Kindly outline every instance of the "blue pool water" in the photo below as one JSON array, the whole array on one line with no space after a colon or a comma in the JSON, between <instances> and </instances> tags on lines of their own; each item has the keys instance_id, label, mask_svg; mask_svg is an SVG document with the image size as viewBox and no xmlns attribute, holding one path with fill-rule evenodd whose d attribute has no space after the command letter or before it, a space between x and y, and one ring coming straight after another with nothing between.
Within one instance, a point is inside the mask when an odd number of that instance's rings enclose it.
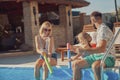
<instances>
[{"instance_id":1,"label":"blue pool water","mask_svg":"<svg viewBox=\"0 0 120 80\"><path fill-rule=\"evenodd\" d=\"M10 67L0 67L0 80L35 80L34 77L34 69L32 68L30 68L26 67L28 68L18 67L14 68ZM67 66L62 66L58 67L53 67L53 72L51 75L50 73L47 80L71 80L72 78L72 70L68 69ZM85 69L81 72L83 73L83 77L82 80L94 80L94 79L91 69ZM113 72L106 72L104 75L104 80L118 80L118 74L117 74ZM42 69L39 71L42 73ZM42 74L40 75L42 76Z\"/></svg>"}]
</instances>

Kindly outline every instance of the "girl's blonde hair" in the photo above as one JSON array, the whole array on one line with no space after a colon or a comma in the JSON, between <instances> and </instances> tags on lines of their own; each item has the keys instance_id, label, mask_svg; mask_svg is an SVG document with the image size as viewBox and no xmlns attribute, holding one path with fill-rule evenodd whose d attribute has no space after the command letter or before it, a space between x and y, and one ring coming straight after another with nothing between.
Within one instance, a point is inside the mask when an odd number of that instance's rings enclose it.
<instances>
[{"instance_id":1,"label":"girl's blonde hair","mask_svg":"<svg viewBox=\"0 0 120 80\"><path fill-rule=\"evenodd\" d=\"M86 42L90 43L92 39L90 35L89 34L85 32L82 32L78 34L77 37L78 41L82 40L83 41L88 41Z\"/></svg>"},{"instance_id":2,"label":"girl's blonde hair","mask_svg":"<svg viewBox=\"0 0 120 80\"><path fill-rule=\"evenodd\" d=\"M43 22L39 30L40 37L43 33L43 29L46 27L50 27L51 31L50 30L49 36L53 35L52 34L52 24L48 21L44 21L46 22Z\"/></svg>"}]
</instances>

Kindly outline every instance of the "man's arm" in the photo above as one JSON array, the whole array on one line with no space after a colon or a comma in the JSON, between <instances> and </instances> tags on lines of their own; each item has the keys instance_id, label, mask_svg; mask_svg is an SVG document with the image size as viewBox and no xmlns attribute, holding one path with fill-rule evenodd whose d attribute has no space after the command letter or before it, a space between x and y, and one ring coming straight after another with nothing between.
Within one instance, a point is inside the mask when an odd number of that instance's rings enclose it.
<instances>
[{"instance_id":1,"label":"man's arm","mask_svg":"<svg viewBox=\"0 0 120 80\"><path fill-rule=\"evenodd\" d=\"M87 51L89 54L100 53L101 53L106 51L106 47L107 43L106 40L100 40L98 43L96 48L79 48L80 53Z\"/></svg>"}]
</instances>

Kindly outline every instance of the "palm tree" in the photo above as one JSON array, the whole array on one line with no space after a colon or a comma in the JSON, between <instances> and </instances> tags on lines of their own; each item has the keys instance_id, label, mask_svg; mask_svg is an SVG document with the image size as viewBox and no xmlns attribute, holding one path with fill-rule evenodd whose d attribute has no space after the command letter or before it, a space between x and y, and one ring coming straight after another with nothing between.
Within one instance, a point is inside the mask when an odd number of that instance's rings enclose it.
<instances>
[{"instance_id":1,"label":"palm tree","mask_svg":"<svg viewBox=\"0 0 120 80\"><path fill-rule=\"evenodd\" d=\"M115 4L116 16L116 20L118 23L118 14L117 5L117 1L115 0Z\"/></svg>"},{"instance_id":2,"label":"palm tree","mask_svg":"<svg viewBox=\"0 0 120 80\"><path fill-rule=\"evenodd\" d=\"M118 13L118 21L120 21L120 8L119 6Z\"/></svg>"}]
</instances>

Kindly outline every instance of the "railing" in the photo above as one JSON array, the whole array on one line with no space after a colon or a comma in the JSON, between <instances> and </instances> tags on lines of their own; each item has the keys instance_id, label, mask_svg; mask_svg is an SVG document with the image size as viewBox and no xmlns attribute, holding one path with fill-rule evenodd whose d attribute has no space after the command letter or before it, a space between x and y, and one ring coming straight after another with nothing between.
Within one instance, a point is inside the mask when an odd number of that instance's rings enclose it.
<instances>
[{"instance_id":1,"label":"railing","mask_svg":"<svg viewBox=\"0 0 120 80\"><path fill-rule=\"evenodd\" d=\"M103 59L101 61L101 80L103 80L103 74L104 70L103 66L106 58L108 57L109 53L112 48L113 44L118 36L120 32L120 28L118 31L113 37L110 44L109 45L109 46L104 56L103 55Z\"/></svg>"}]
</instances>

